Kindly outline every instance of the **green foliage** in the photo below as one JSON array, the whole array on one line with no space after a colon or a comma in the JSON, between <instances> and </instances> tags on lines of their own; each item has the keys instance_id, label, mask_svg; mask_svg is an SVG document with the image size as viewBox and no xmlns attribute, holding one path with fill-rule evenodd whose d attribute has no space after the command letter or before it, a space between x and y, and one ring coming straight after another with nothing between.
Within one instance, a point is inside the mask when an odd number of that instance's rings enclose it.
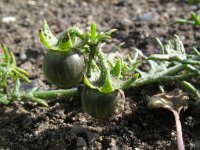
<instances>
[{"instance_id":1,"label":"green foliage","mask_svg":"<svg viewBox=\"0 0 200 150\"><path fill-rule=\"evenodd\" d=\"M6 105L16 100L21 101L19 100L27 101L27 100L35 102L44 106L48 106L47 102L44 100L45 98L61 96L70 96L76 93L77 93L77 89L66 90L64 91L60 90L46 91L37 91L36 87L32 89L29 91L21 91L20 88L20 79L30 83L30 81L27 77L28 73L24 70L16 66L16 62L14 54L11 52L2 44L3 53L1 54L0 55L0 98L0 104L4 104ZM7 82L12 79L14 83L13 84L9 86L10 90L7 90Z\"/></svg>"},{"instance_id":2,"label":"green foliage","mask_svg":"<svg viewBox=\"0 0 200 150\"><path fill-rule=\"evenodd\" d=\"M126 83L130 83L130 84L136 80L135 78L139 76L137 76L131 77L131 80L125 81L123 81L122 70L123 69L122 62L120 59L114 59L113 57L113 60L109 61L105 54L103 52L103 47L102 40L106 40L106 39L110 38L110 34L115 31L114 29L109 31L110 32L102 33L97 33L95 22L91 24L91 29L89 33L89 41L88 45L89 49L89 60L88 62L98 64L94 66L96 66L97 70L93 68L89 63L88 66L88 72L91 74L85 75L84 83L88 86L93 89L96 89L103 93L110 93L116 90L124 88L129 84Z\"/></svg>"},{"instance_id":3,"label":"green foliage","mask_svg":"<svg viewBox=\"0 0 200 150\"><path fill-rule=\"evenodd\" d=\"M200 26L200 19L198 15L196 13L192 12L191 13L191 19L189 20L183 19L179 19L174 22L176 25L177 23L182 25L185 24L190 24L198 26Z\"/></svg>"},{"instance_id":4,"label":"green foliage","mask_svg":"<svg viewBox=\"0 0 200 150\"><path fill-rule=\"evenodd\" d=\"M39 31L38 35L41 41L45 47L51 50L65 51L69 51L73 49L71 48L78 48L78 44L76 42L77 37L83 39L83 35L82 34L77 27L72 27L62 32L58 38L55 37L51 31L48 25L46 20L44 20L43 24L40 30Z\"/></svg>"},{"instance_id":5,"label":"green foliage","mask_svg":"<svg viewBox=\"0 0 200 150\"><path fill-rule=\"evenodd\" d=\"M188 0L188 3L192 5L193 4L198 4L200 1L200 0Z\"/></svg>"},{"instance_id":6,"label":"green foliage","mask_svg":"<svg viewBox=\"0 0 200 150\"><path fill-rule=\"evenodd\" d=\"M27 77L28 73L20 68L16 66L16 61L13 53L8 51L8 49L2 44L1 46L3 50L3 54L0 55L1 56L0 59L0 79L1 77L0 84L0 88L5 88L7 84L8 79L10 78L14 80L18 79L19 78L27 82L31 82L30 81Z\"/></svg>"},{"instance_id":7,"label":"green foliage","mask_svg":"<svg viewBox=\"0 0 200 150\"><path fill-rule=\"evenodd\" d=\"M102 93L111 93L120 89L122 90L131 89L154 83L161 83L167 81L174 81L183 84L185 88L196 96L198 103L199 101L199 94L197 93L198 89L191 85L192 84L186 80L199 75L200 65L200 53L197 49L193 48L193 53L187 55L182 42L176 34L173 41L168 41L165 46L158 38L157 41L160 47L160 53L149 56L145 56L141 51L135 48L126 59L112 57L112 55L106 54L103 51L103 47L107 39L111 38L111 34L117 30L113 29L107 32L98 32L95 23L92 23L90 30L84 33L80 32L80 29L76 27L72 27L62 32L58 38L55 37L50 30L46 21L45 20L39 32L40 39L44 46L52 50L67 51L81 50L85 58L87 72L83 72L84 82L85 85ZM49 99L52 97L65 96L71 96L78 92L77 88L73 89L69 89L62 91L38 91L34 89L27 92L20 91L20 79L30 82L27 77L27 72L16 66L16 61L13 53L8 51L6 47L2 45L4 53L0 55L0 73L1 77L0 86L1 90L0 97L0 102L6 104L14 100L31 100L41 104L47 106L46 98ZM8 91L4 91L6 84L9 79L13 79L15 82L11 93L5 93ZM146 66L147 70L142 70L141 66L145 64ZM39 93L45 94L42 97ZM50 96L45 96L50 93Z\"/></svg>"}]
</instances>

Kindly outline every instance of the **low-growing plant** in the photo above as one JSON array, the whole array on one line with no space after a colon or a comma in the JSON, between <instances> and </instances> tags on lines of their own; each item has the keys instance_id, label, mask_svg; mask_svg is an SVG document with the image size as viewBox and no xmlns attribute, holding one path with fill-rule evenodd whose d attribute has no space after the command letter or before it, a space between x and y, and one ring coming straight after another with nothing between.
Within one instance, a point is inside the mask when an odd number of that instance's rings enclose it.
<instances>
[{"instance_id":1,"label":"low-growing plant","mask_svg":"<svg viewBox=\"0 0 200 150\"><path fill-rule=\"evenodd\" d=\"M191 12L191 18L190 16L191 19L190 20L184 19L178 19L173 23L177 24L177 23L182 25L183 24L189 24L193 25L200 26L200 19L198 15L194 12Z\"/></svg>"},{"instance_id":2,"label":"low-growing plant","mask_svg":"<svg viewBox=\"0 0 200 150\"><path fill-rule=\"evenodd\" d=\"M116 60L116 64L113 64L115 60L111 60L109 63L105 55L102 51L103 41L109 38L111 33L115 31L115 29L105 33L99 33L96 31L96 27L95 23L92 23L91 30L84 34L80 33L79 28L70 28L60 34L59 40L50 40L52 39L56 39L52 34L45 20L43 26L39 33L40 39L45 46L50 49L59 50L59 54L55 56L55 53L53 56L49 55L49 51L45 56L43 66L43 70L48 80L52 83L58 86L58 81L60 85L66 85L73 81L78 82L84 75L84 84L85 86L82 92L81 97L83 109L92 116L99 119L103 119L111 116L111 115L120 111L119 107L123 107L123 103L125 100L123 89L135 81L137 77L137 74L131 78L124 82L121 78L122 61L120 59ZM81 67L85 69L83 60L80 63L80 58L78 59L72 58L73 64L66 65L70 67L65 67L68 58L64 58L63 53L61 55L61 48L68 53L75 50L80 51L82 50L83 57L86 59L87 69L86 73ZM81 41L77 44L74 39L71 43L71 40L79 37ZM73 78L77 72L79 77L80 78ZM51 62L55 60L55 64ZM61 59L66 59L65 62ZM71 75L71 72L75 74ZM60 45L62 46L60 49ZM71 67L71 69L68 68ZM59 77L62 76L62 78ZM72 86L72 84L69 85Z\"/></svg>"},{"instance_id":3,"label":"low-growing plant","mask_svg":"<svg viewBox=\"0 0 200 150\"><path fill-rule=\"evenodd\" d=\"M77 27L70 28L63 32L62 33L58 40L54 37L49 28L46 21L44 21L43 25L39 32L39 36L41 41L44 45L46 47L53 51L65 51L69 52L73 51L77 52L81 52L84 58L85 69L81 70L82 75L72 89L55 90L45 91L38 91L34 90L32 91L33 95L39 98L50 99L51 97L72 95L78 93L78 90L75 86L79 83L83 77L85 87L83 91L87 89L97 90L101 93L108 94L118 90L125 90L137 88L141 86L156 83L161 83L167 81L174 81L181 82L191 92L197 97L197 102L199 102L199 97L198 90L188 82L183 81L199 75L200 54L197 49L193 48L193 54L186 54L183 44L177 35L175 35L175 39L173 45L170 41L165 45L158 39L156 39L160 47L161 53L159 54L154 54L147 57L139 50L135 48L125 61L121 58L108 57L108 55L104 53L103 48L104 42L109 39L112 32L117 31L113 29L107 32L97 32L95 23L92 23L91 30L84 33L81 33ZM1 89L5 88L5 86L9 78L13 78L17 85L12 87L19 87L19 78L29 82L28 78L26 77L27 73L23 70L16 66L14 55L3 46L4 53L1 56L2 61L0 61L1 79ZM64 71L62 63L59 62L55 68L62 68L60 74L71 74L69 70ZM144 71L139 69L143 63L147 64L149 69ZM1 90L1 95L7 95L6 90ZM53 70L51 65L44 63L43 68L46 65ZM48 80L54 84L57 85L54 81ZM50 77L55 72L50 72ZM62 59L62 54L58 54ZM45 74L46 70L47 69L43 69ZM79 37L79 41L75 40ZM64 78L65 76L59 75ZM47 53L48 56L49 51Z\"/></svg>"},{"instance_id":4,"label":"low-growing plant","mask_svg":"<svg viewBox=\"0 0 200 150\"><path fill-rule=\"evenodd\" d=\"M50 30L46 21L44 21L43 25L39 32L40 41L42 42L45 47L49 49L44 58L43 63L43 71L47 79L52 83L59 87L63 88L67 88L76 86L77 84L81 82L82 78L85 68L85 60L83 54L82 56L82 51L84 47L81 46L83 41L82 40L80 44L77 42L77 38L83 39L84 38L78 28L74 27L68 29L62 32L58 38L58 39L52 34Z\"/></svg>"},{"instance_id":5,"label":"low-growing plant","mask_svg":"<svg viewBox=\"0 0 200 150\"><path fill-rule=\"evenodd\" d=\"M44 58L43 69L45 75L48 81L61 88L67 88L72 87L69 89L63 89L43 91L38 91L36 87L28 91L22 91L20 88L21 79L27 82L30 82L27 77L28 73L22 69L16 66L16 61L13 53L8 51L6 47L2 44L3 54L0 54L0 73L1 77L0 86L0 103L7 104L15 100L32 101L36 102L44 106L48 106L48 102L53 98L58 97L70 97L75 95L79 92L81 92L81 99L83 110L93 117L99 119L104 119L109 118L123 110L125 98L124 90L133 90L142 86L154 83L160 85L167 81L181 83L187 91L195 96L196 103L200 103L200 95L199 90L194 87L190 82L191 78L199 76L200 72L200 52L194 47L192 53L188 54L186 52L183 43L177 35L174 36L174 41L169 41L164 45L158 38L156 39L160 47L160 53L148 56L144 55L141 51L135 48L125 59L113 57L113 54L106 54L103 49L106 41L115 30L115 28L107 32L97 32L96 24L92 22L90 30L84 33L77 27L72 27L62 32L58 38L55 37L50 30L46 21L45 20L39 32L40 40L47 49L48 47L48 51ZM174 113L177 125L177 129L178 139L177 137L178 147L180 150L184 148L183 140L181 140L181 126L178 115L180 111L179 107L174 107L173 103L166 100L159 101L150 99L149 108L160 107L168 108ZM78 90L77 84L83 84L83 88L82 91ZM14 83L9 87L10 91L6 87L7 83L11 81ZM147 65L146 70L140 69L143 64ZM176 99L177 105L179 102L179 98Z\"/></svg>"},{"instance_id":6,"label":"low-growing plant","mask_svg":"<svg viewBox=\"0 0 200 150\"><path fill-rule=\"evenodd\" d=\"M94 56L90 57L91 60L89 61L96 65L93 68L91 64L88 67L88 72L89 74L84 75L84 82L85 86L82 92L81 97L83 109L89 114L94 117L100 119L104 119L113 115L114 114L121 112L121 109L122 111L124 106L125 96L123 90L133 83L137 78L138 74L133 75L131 78L124 81L124 79L122 75L122 61L119 59L114 60L114 58L111 60L109 62L102 50L102 46L101 41L99 41L98 37L101 37L101 33L97 33L96 29L96 25L93 23L91 26L91 30L90 43L88 44L90 51L89 53L93 55Z\"/></svg>"},{"instance_id":7,"label":"low-growing plant","mask_svg":"<svg viewBox=\"0 0 200 150\"><path fill-rule=\"evenodd\" d=\"M49 98L50 99L54 97L61 96L71 96L77 93L77 88L73 88L68 90L62 90L42 91L37 91L37 87L34 88L29 91L24 91L20 89L20 80L23 80L29 83L30 83L30 81L27 76L28 76L28 73L24 70L16 66L16 61L15 57L13 53L8 51L8 49L2 44L3 53L1 54L0 55L0 79L1 77L0 84L0 103L6 105L12 102L13 101L31 101L35 102L44 106L48 106L47 102ZM12 82L11 86L7 87L8 83L8 82ZM47 101L44 100L45 98Z\"/></svg>"}]
</instances>

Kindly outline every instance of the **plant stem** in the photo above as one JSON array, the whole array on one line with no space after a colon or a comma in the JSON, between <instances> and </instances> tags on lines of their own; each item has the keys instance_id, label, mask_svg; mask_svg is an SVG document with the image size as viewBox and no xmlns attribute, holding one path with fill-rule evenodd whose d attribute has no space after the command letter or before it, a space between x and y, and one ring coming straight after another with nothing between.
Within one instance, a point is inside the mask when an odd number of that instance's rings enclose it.
<instances>
[{"instance_id":1,"label":"plant stem","mask_svg":"<svg viewBox=\"0 0 200 150\"><path fill-rule=\"evenodd\" d=\"M179 115L179 112L175 111L176 110L172 110L173 114L174 114L176 126L177 136L177 144L178 150L185 150L183 139L182 132L182 128Z\"/></svg>"},{"instance_id":2,"label":"plant stem","mask_svg":"<svg viewBox=\"0 0 200 150\"><path fill-rule=\"evenodd\" d=\"M98 49L96 45L90 45L90 50L89 59L87 65L87 74L86 72L87 76L88 76L92 75L91 74L92 60L93 61L96 53Z\"/></svg>"},{"instance_id":3,"label":"plant stem","mask_svg":"<svg viewBox=\"0 0 200 150\"><path fill-rule=\"evenodd\" d=\"M200 101L200 92L190 83L186 81L183 81L181 82L184 87L189 91L195 95L195 96L198 104Z\"/></svg>"},{"instance_id":4,"label":"plant stem","mask_svg":"<svg viewBox=\"0 0 200 150\"><path fill-rule=\"evenodd\" d=\"M99 60L100 64L100 68L101 72L99 82L101 87L102 86L103 86L104 83L105 85L106 79L109 80L110 84L111 83L110 79L111 77L108 67L107 61L105 57L103 52L102 52L100 47L98 51L97 52L99 53L97 53ZM112 89L112 84L111 87Z\"/></svg>"},{"instance_id":5,"label":"plant stem","mask_svg":"<svg viewBox=\"0 0 200 150\"><path fill-rule=\"evenodd\" d=\"M174 81L175 80L183 78L188 76L189 75L185 76L187 75L177 76L175 79L175 76L171 77L166 78L168 77L167 76L175 74L178 72L182 71L184 69L184 65L180 64L181 65L177 65L165 71L163 71L159 73L154 75L150 75L143 78L140 78L134 82L128 87L127 88L127 89L132 88L133 88L145 85L147 84L159 82L169 80L171 81L172 80Z\"/></svg>"},{"instance_id":6,"label":"plant stem","mask_svg":"<svg viewBox=\"0 0 200 150\"><path fill-rule=\"evenodd\" d=\"M44 91L37 91L33 92L33 96L37 98L46 99L52 98L55 97L70 97L76 95L78 93L78 89L76 88L70 88L72 89L60 90L62 89L58 90Z\"/></svg>"}]
</instances>

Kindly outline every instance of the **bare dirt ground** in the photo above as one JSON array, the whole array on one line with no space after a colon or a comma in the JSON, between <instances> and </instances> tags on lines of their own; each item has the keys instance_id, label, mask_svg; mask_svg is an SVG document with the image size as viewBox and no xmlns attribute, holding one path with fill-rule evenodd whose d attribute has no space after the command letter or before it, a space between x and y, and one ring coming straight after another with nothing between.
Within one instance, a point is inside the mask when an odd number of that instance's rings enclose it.
<instances>
[{"instance_id":1,"label":"bare dirt ground","mask_svg":"<svg viewBox=\"0 0 200 150\"><path fill-rule=\"evenodd\" d=\"M29 72L32 83L42 89L50 89L55 88L46 81L42 72L42 60L46 50L39 41L37 34L43 20L46 19L54 33L58 33L71 26L75 25L84 30L88 28L93 20L96 22L99 31L106 31L112 28L118 29L109 42L108 50L115 45L125 42L122 51L131 51L134 46L141 50L147 55L158 51L158 46L155 41L155 37L159 37L162 40L171 39L174 34L178 34L183 41L188 52L193 46L197 46L200 41L200 35L199 28L188 25L172 25L174 20L180 18L189 18L190 11L197 11L200 7L199 5L191 6L184 0L125 0L109 0L105 1L95 0L34 0L0 0L0 19L11 16L17 19L10 23L0 20L0 41L6 44L8 48L14 52L17 57L18 65ZM125 109L121 115L115 117L108 121L100 122L90 117L84 113L81 107L80 95L69 99L62 99L56 100L51 103L49 108L42 107L29 102L14 102L7 106L0 105L0 149L21 150L39 150L46 149L50 150L85 149L110 149L114 150L118 149L131 150L176 150L175 124L173 116L169 111L161 109L157 110L149 110L147 107L147 97L152 95L158 92L157 84L135 90L126 91L127 100ZM181 120L183 127L183 136L187 150L196 150L200 149L200 125L199 110L197 106L189 106L189 109L181 113ZM172 83L166 86L170 90L179 86Z\"/></svg>"}]
</instances>

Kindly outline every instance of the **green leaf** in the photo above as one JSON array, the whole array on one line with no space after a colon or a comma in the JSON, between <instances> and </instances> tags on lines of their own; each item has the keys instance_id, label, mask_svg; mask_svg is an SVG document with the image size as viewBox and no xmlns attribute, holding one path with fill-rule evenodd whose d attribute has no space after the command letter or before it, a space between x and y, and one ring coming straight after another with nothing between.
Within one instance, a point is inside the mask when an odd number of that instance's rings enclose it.
<instances>
[{"instance_id":1,"label":"green leaf","mask_svg":"<svg viewBox=\"0 0 200 150\"><path fill-rule=\"evenodd\" d=\"M174 49L179 52L178 54L182 55L182 58L183 56L185 60L186 58L186 54L185 49L182 42L179 37L180 36L174 35L175 38L174 43Z\"/></svg>"},{"instance_id":2,"label":"green leaf","mask_svg":"<svg viewBox=\"0 0 200 150\"><path fill-rule=\"evenodd\" d=\"M111 29L111 30L105 33L105 35L109 36L114 32L118 30L116 29Z\"/></svg>"},{"instance_id":3,"label":"green leaf","mask_svg":"<svg viewBox=\"0 0 200 150\"><path fill-rule=\"evenodd\" d=\"M152 60L167 61L175 61L179 62L182 61L183 58L181 58L183 57L177 54L153 54L147 58L149 59L147 60Z\"/></svg>"},{"instance_id":4,"label":"green leaf","mask_svg":"<svg viewBox=\"0 0 200 150\"><path fill-rule=\"evenodd\" d=\"M17 74L17 77L22 79L23 80L29 83L30 83L30 81L23 73L19 71L15 68L13 68L11 73L14 73L16 76ZM9 75L12 76L11 74ZM14 76L13 77L14 79Z\"/></svg>"},{"instance_id":5,"label":"green leaf","mask_svg":"<svg viewBox=\"0 0 200 150\"><path fill-rule=\"evenodd\" d=\"M163 55L165 52L165 50L163 45L159 38L156 38L156 40L157 42L160 47L160 49Z\"/></svg>"},{"instance_id":6,"label":"green leaf","mask_svg":"<svg viewBox=\"0 0 200 150\"><path fill-rule=\"evenodd\" d=\"M0 103L5 105L9 104L9 101L7 99L1 98L0 99Z\"/></svg>"},{"instance_id":7,"label":"green leaf","mask_svg":"<svg viewBox=\"0 0 200 150\"><path fill-rule=\"evenodd\" d=\"M196 25L200 26L200 19L198 15L196 13L192 12L191 11L191 16L192 20L194 20Z\"/></svg>"},{"instance_id":8,"label":"green leaf","mask_svg":"<svg viewBox=\"0 0 200 150\"><path fill-rule=\"evenodd\" d=\"M138 79L139 75L137 72L135 75L134 73L134 76L126 81L123 81L120 87L121 90L122 88L122 90L127 88L134 82Z\"/></svg>"},{"instance_id":9,"label":"green leaf","mask_svg":"<svg viewBox=\"0 0 200 150\"><path fill-rule=\"evenodd\" d=\"M100 87L99 91L105 93L110 93L114 91L113 87L112 86L111 80L107 77L103 86L101 87Z\"/></svg>"},{"instance_id":10,"label":"green leaf","mask_svg":"<svg viewBox=\"0 0 200 150\"><path fill-rule=\"evenodd\" d=\"M22 74L26 75L24 76L29 76L29 73L22 69L18 67L15 69Z\"/></svg>"},{"instance_id":11,"label":"green leaf","mask_svg":"<svg viewBox=\"0 0 200 150\"><path fill-rule=\"evenodd\" d=\"M192 49L196 55L200 58L200 53L194 46Z\"/></svg>"},{"instance_id":12,"label":"green leaf","mask_svg":"<svg viewBox=\"0 0 200 150\"><path fill-rule=\"evenodd\" d=\"M31 99L32 101L37 102L37 103L42 105L43 106L48 107L48 106L47 102L42 99L36 98L35 97Z\"/></svg>"},{"instance_id":13,"label":"green leaf","mask_svg":"<svg viewBox=\"0 0 200 150\"><path fill-rule=\"evenodd\" d=\"M5 105L9 104L9 100L8 100L6 95L0 93L0 102L1 104L5 104Z\"/></svg>"},{"instance_id":14,"label":"green leaf","mask_svg":"<svg viewBox=\"0 0 200 150\"><path fill-rule=\"evenodd\" d=\"M5 58L5 60L4 61L9 64L10 64L11 59L10 61L10 55L7 48L4 44L1 44L1 46L3 50Z\"/></svg>"},{"instance_id":15,"label":"green leaf","mask_svg":"<svg viewBox=\"0 0 200 150\"><path fill-rule=\"evenodd\" d=\"M96 24L93 22L91 25L91 37L94 43L96 43L96 34L97 36L96 29Z\"/></svg>"},{"instance_id":16,"label":"green leaf","mask_svg":"<svg viewBox=\"0 0 200 150\"><path fill-rule=\"evenodd\" d=\"M38 33L40 40L46 48L53 50L57 50L59 48L57 47L56 46L56 45L58 41L58 40L52 33L48 25L46 20L44 20L42 27L39 31L39 35Z\"/></svg>"},{"instance_id":17,"label":"green leaf","mask_svg":"<svg viewBox=\"0 0 200 150\"><path fill-rule=\"evenodd\" d=\"M122 64L120 59L118 59L115 65L111 71L110 72L110 73L118 78L120 78L121 74Z\"/></svg>"},{"instance_id":18,"label":"green leaf","mask_svg":"<svg viewBox=\"0 0 200 150\"><path fill-rule=\"evenodd\" d=\"M191 5L198 4L200 1L198 0L188 0L189 4Z\"/></svg>"}]
</instances>

